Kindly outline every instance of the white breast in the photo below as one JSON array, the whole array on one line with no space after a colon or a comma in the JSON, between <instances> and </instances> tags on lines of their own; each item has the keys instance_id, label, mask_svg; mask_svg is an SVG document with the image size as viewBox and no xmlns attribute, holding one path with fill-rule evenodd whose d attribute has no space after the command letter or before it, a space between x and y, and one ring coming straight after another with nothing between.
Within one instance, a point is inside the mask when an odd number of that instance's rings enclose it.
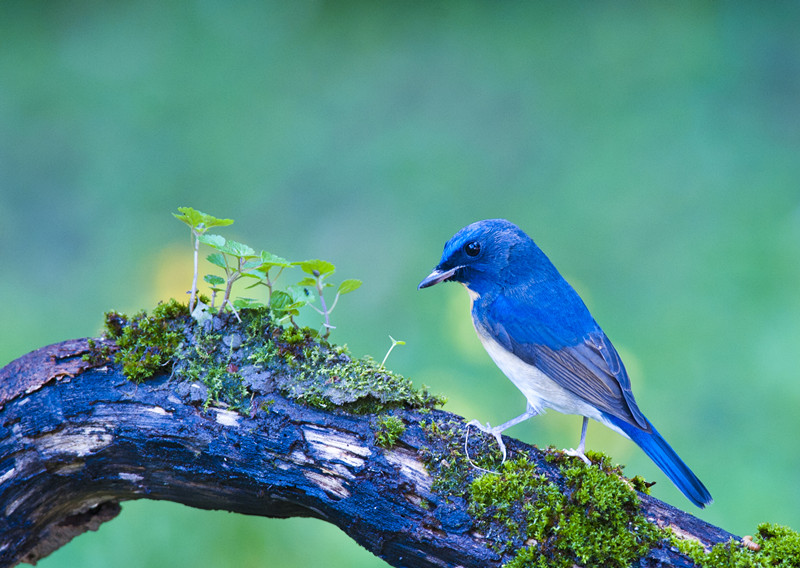
<instances>
[{"instance_id":1,"label":"white breast","mask_svg":"<svg viewBox=\"0 0 800 568\"><path fill-rule=\"evenodd\" d=\"M507 350L478 326L476 328L480 341L494 362L525 396L529 404L540 413L547 408L551 408L561 413L582 415L606 423L597 409L558 384L533 365L529 365Z\"/></svg>"}]
</instances>

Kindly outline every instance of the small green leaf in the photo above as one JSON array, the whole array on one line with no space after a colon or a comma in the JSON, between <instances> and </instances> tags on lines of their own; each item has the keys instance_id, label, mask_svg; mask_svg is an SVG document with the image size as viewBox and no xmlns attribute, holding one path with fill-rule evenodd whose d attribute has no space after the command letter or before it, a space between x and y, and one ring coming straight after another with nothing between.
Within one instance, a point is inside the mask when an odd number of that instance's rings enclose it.
<instances>
[{"instance_id":1,"label":"small green leaf","mask_svg":"<svg viewBox=\"0 0 800 568\"><path fill-rule=\"evenodd\" d=\"M295 263L305 272L313 275L315 271L319 273L319 275L325 275L333 273L336 267L330 262L318 259L313 259L311 260L300 261Z\"/></svg>"},{"instance_id":2,"label":"small green leaf","mask_svg":"<svg viewBox=\"0 0 800 568\"><path fill-rule=\"evenodd\" d=\"M260 255L263 265L282 267L288 267L292 265L292 263L286 259L282 257L278 256L266 251L262 251Z\"/></svg>"},{"instance_id":3,"label":"small green leaf","mask_svg":"<svg viewBox=\"0 0 800 568\"><path fill-rule=\"evenodd\" d=\"M224 219L213 217L208 215L204 221L205 227L209 228L224 226L228 226L235 222L231 219Z\"/></svg>"},{"instance_id":4,"label":"small green leaf","mask_svg":"<svg viewBox=\"0 0 800 568\"><path fill-rule=\"evenodd\" d=\"M260 255L260 260L253 260L254 265L252 270L251 270L245 275L260 279L268 277L271 269L276 267L282 270L287 267L292 266L292 263L287 260L267 252L263 250Z\"/></svg>"},{"instance_id":5,"label":"small green leaf","mask_svg":"<svg viewBox=\"0 0 800 568\"><path fill-rule=\"evenodd\" d=\"M213 253L209 255L208 254L207 259L210 263L223 268L227 269L228 267L223 254L219 253Z\"/></svg>"},{"instance_id":6,"label":"small green leaf","mask_svg":"<svg viewBox=\"0 0 800 568\"><path fill-rule=\"evenodd\" d=\"M270 300L270 304L271 308L280 314L297 316L299 313L299 308L303 307L307 302L303 298L295 296L296 295L279 290L272 293Z\"/></svg>"},{"instance_id":7,"label":"small green leaf","mask_svg":"<svg viewBox=\"0 0 800 568\"><path fill-rule=\"evenodd\" d=\"M253 299L249 298L240 298L233 299L233 304L236 309L257 308L264 307L264 303L258 300Z\"/></svg>"},{"instance_id":8,"label":"small green leaf","mask_svg":"<svg viewBox=\"0 0 800 568\"><path fill-rule=\"evenodd\" d=\"M204 276L204 281L213 286L219 286L225 284L225 279L217 275L208 274Z\"/></svg>"},{"instance_id":9,"label":"small green leaf","mask_svg":"<svg viewBox=\"0 0 800 568\"><path fill-rule=\"evenodd\" d=\"M272 293L270 300L270 304L272 308L278 310L282 310L286 306L290 305L293 301L290 295L285 292L280 290L277 290Z\"/></svg>"},{"instance_id":10,"label":"small green leaf","mask_svg":"<svg viewBox=\"0 0 800 568\"><path fill-rule=\"evenodd\" d=\"M190 207L178 207L179 214L173 213L173 216L182 221L194 229L199 229L199 232L204 232L210 228L218 226L227 226L233 223L233 219L221 219L194 209Z\"/></svg>"},{"instance_id":11,"label":"small green leaf","mask_svg":"<svg viewBox=\"0 0 800 568\"><path fill-rule=\"evenodd\" d=\"M247 245L236 241L228 240L223 247L218 247L221 251L229 254L235 257L239 258L255 256L255 251Z\"/></svg>"},{"instance_id":12,"label":"small green leaf","mask_svg":"<svg viewBox=\"0 0 800 568\"><path fill-rule=\"evenodd\" d=\"M313 278L305 278L303 279L297 283L297 286L303 287L310 286L315 287L317 283L317 281Z\"/></svg>"},{"instance_id":13,"label":"small green leaf","mask_svg":"<svg viewBox=\"0 0 800 568\"><path fill-rule=\"evenodd\" d=\"M362 285L362 281L357 279L347 279L342 282L339 286L338 291L339 294L346 294L353 291L357 289Z\"/></svg>"},{"instance_id":14,"label":"small green leaf","mask_svg":"<svg viewBox=\"0 0 800 568\"><path fill-rule=\"evenodd\" d=\"M287 286L286 291L290 296L294 302L299 302L304 305L313 299L313 295L305 288L301 286L295 285Z\"/></svg>"},{"instance_id":15,"label":"small green leaf","mask_svg":"<svg viewBox=\"0 0 800 568\"><path fill-rule=\"evenodd\" d=\"M205 214L190 207L179 207L178 209L179 213L173 213L173 216L182 221L193 228L199 226L203 221Z\"/></svg>"},{"instance_id":16,"label":"small green leaf","mask_svg":"<svg viewBox=\"0 0 800 568\"><path fill-rule=\"evenodd\" d=\"M226 244L226 240L223 236L215 234L205 234L198 237L199 242L200 242L218 250L222 250Z\"/></svg>"},{"instance_id":17,"label":"small green leaf","mask_svg":"<svg viewBox=\"0 0 800 568\"><path fill-rule=\"evenodd\" d=\"M248 273L244 275L248 275L261 266L261 261L257 258L250 258L245 261L242 265L242 271Z\"/></svg>"}]
</instances>

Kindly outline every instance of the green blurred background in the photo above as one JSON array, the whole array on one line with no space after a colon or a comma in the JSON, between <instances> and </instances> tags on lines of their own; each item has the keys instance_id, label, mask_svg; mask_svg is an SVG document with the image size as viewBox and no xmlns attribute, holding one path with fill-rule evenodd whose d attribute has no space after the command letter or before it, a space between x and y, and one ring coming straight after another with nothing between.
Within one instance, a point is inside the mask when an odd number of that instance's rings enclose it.
<instances>
[{"instance_id":1,"label":"green blurred background","mask_svg":"<svg viewBox=\"0 0 800 568\"><path fill-rule=\"evenodd\" d=\"M707 485L717 501L698 516L742 535L764 520L800 528L800 417L800 36L798 3L532 3L455 1L445 2L2 2L0 8L0 294L4 301L0 365L42 345L99 333L104 310L136 311L186 291L190 278L189 232L169 214L182 204L237 221L223 234L293 259L320 257L336 263L338 278L359 277L365 285L336 308L334 338L359 355L384 356L391 335L408 343L391 355L390 366L450 398L445 409L495 424L521 413L525 401L482 351L469 321L467 296L459 286L445 286L417 292L416 285L438 261L444 242L460 227L481 218L508 217L532 235L582 296L626 360L640 406ZM386 566L337 530L316 520L272 520L143 501L124 504L121 516L41 561L42 568L114 566L359 567ZM687 510L692 507L633 444L594 423L587 442L656 483L654 495ZM510 434L532 443L574 447L581 419L551 413L515 427Z\"/></svg>"}]
</instances>

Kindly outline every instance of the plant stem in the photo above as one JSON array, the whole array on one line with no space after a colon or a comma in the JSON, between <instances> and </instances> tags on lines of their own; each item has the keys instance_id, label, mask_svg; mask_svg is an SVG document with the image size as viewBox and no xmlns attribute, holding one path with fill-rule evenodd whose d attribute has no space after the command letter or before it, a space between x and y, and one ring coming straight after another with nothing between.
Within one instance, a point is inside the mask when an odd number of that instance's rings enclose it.
<instances>
[{"instance_id":1,"label":"plant stem","mask_svg":"<svg viewBox=\"0 0 800 568\"><path fill-rule=\"evenodd\" d=\"M230 304L229 298L231 293L233 283L235 280L235 273L229 277L227 283L224 296L222 302L220 306L220 312L224 309L226 304Z\"/></svg>"},{"instance_id":2,"label":"plant stem","mask_svg":"<svg viewBox=\"0 0 800 568\"><path fill-rule=\"evenodd\" d=\"M330 334L331 329L329 317L329 311L326 304L323 294L323 288L321 280L321 277L317 276L317 289L320 299L321 306L325 321L324 322L324 327L326 328L326 332L323 337L328 338Z\"/></svg>"},{"instance_id":3,"label":"plant stem","mask_svg":"<svg viewBox=\"0 0 800 568\"><path fill-rule=\"evenodd\" d=\"M192 233L194 237L194 270L189 308L190 315L194 310L196 301L197 293L198 269L199 241L199 236L193 229Z\"/></svg>"}]
</instances>

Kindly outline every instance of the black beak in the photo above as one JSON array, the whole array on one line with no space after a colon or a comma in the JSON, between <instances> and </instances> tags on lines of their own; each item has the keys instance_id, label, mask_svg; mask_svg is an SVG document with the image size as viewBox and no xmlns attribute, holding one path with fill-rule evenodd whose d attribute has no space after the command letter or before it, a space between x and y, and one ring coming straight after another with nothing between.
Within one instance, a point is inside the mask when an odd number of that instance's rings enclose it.
<instances>
[{"instance_id":1,"label":"black beak","mask_svg":"<svg viewBox=\"0 0 800 568\"><path fill-rule=\"evenodd\" d=\"M436 269L419 283L418 289L426 288L447 280L451 278L458 269L462 268L462 266L458 266L451 269L444 271L440 269Z\"/></svg>"}]
</instances>

